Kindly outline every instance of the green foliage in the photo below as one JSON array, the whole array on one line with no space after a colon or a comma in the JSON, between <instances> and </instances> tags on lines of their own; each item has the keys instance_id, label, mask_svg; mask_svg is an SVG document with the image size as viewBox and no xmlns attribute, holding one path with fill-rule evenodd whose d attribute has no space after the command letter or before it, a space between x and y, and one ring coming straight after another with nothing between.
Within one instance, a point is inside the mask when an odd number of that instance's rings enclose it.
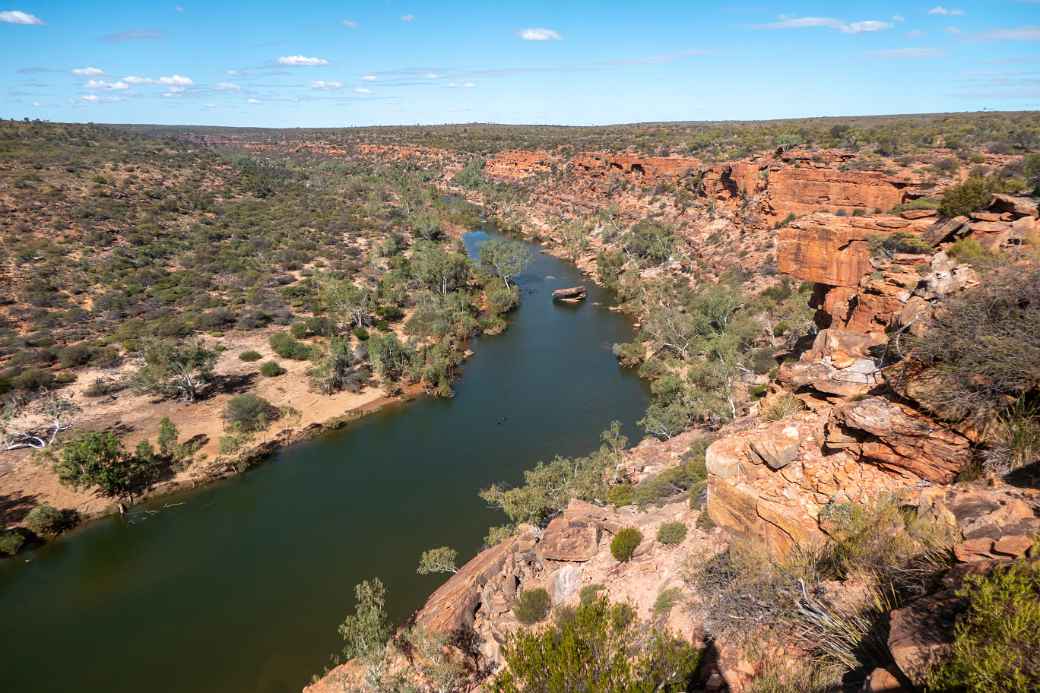
<instances>
[{"instance_id":1,"label":"green foliage","mask_svg":"<svg viewBox=\"0 0 1040 693\"><path fill-rule=\"evenodd\" d=\"M332 394L347 388L358 391L361 387L365 377L357 371L351 371L354 359L349 342L345 339L338 337L331 337L326 345L315 349L312 356L313 364L306 372L312 389L323 394Z\"/></svg>"},{"instance_id":2,"label":"green foliage","mask_svg":"<svg viewBox=\"0 0 1040 693\"><path fill-rule=\"evenodd\" d=\"M287 332L280 332L274 334L269 337L269 344L275 354L284 358L295 360L307 360L311 357L312 349L294 338Z\"/></svg>"},{"instance_id":3,"label":"green foliage","mask_svg":"<svg viewBox=\"0 0 1040 693\"><path fill-rule=\"evenodd\" d=\"M619 562L625 562L629 561L642 541L642 534L637 528L629 527L618 531L611 542L610 548L612 556Z\"/></svg>"},{"instance_id":4,"label":"green foliage","mask_svg":"<svg viewBox=\"0 0 1040 693\"><path fill-rule=\"evenodd\" d=\"M488 548L492 547L512 537L514 533L514 528L510 526L493 526L488 529L488 532L484 540L484 546Z\"/></svg>"},{"instance_id":5,"label":"green foliage","mask_svg":"<svg viewBox=\"0 0 1040 693\"><path fill-rule=\"evenodd\" d=\"M625 252L636 258L642 266L649 266L658 265L669 259L674 249L676 241L674 230L671 226L647 219L639 222L632 227L625 236L624 243Z\"/></svg>"},{"instance_id":6,"label":"green foliage","mask_svg":"<svg viewBox=\"0 0 1040 693\"><path fill-rule=\"evenodd\" d=\"M355 603L354 612L345 618L338 630L343 640L342 659L345 660L376 655L390 637L390 627L385 608L386 600L386 590L382 582L377 578L363 581L355 586Z\"/></svg>"},{"instance_id":7,"label":"green foliage","mask_svg":"<svg viewBox=\"0 0 1040 693\"><path fill-rule=\"evenodd\" d=\"M258 351L252 350L247 350L239 353L239 360L246 362L254 362L259 360L263 357Z\"/></svg>"},{"instance_id":8,"label":"green foliage","mask_svg":"<svg viewBox=\"0 0 1040 693\"><path fill-rule=\"evenodd\" d=\"M643 693L660 692L677 693L688 689L699 662L699 653L685 641L666 632L644 629L633 617L631 609L624 605L610 605L605 598L583 602L571 615L561 616L553 627L534 633L520 630L511 637L503 650L507 668L491 682L489 689L498 693L518 693L522 691L593 691L605 693Z\"/></svg>"},{"instance_id":9,"label":"green foliage","mask_svg":"<svg viewBox=\"0 0 1040 693\"><path fill-rule=\"evenodd\" d=\"M156 479L161 470L161 463L153 456L141 456L127 454L116 436L109 432L88 432L70 441L63 447L60 459L53 465L61 483L77 488L97 486L104 495L117 499L132 498L133 494Z\"/></svg>"},{"instance_id":10,"label":"green foliage","mask_svg":"<svg viewBox=\"0 0 1040 693\"><path fill-rule=\"evenodd\" d=\"M457 572L456 562L458 553L456 550L446 546L431 549L423 552L420 558L417 573L423 575L437 573L453 573Z\"/></svg>"},{"instance_id":11,"label":"green foliage","mask_svg":"<svg viewBox=\"0 0 1040 693\"><path fill-rule=\"evenodd\" d=\"M946 249L947 254L958 261L982 269L991 268L1000 261L1001 257L999 253L994 253L980 244L976 238L966 237L957 240Z\"/></svg>"},{"instance_id":12,"label":"green foliage","mask_svg":"<svg viewBox=\"0 0 1040 693\"><path fill-rule=\"evenodd\" d=\"M413 276L418 285L443 296L462 288L469 280L470 266L468 258L463 254L445 251L439 244L426 241L416 242L409 264Z\"/></svg>"},{"instance_id":13,"label":"green foliage","mask_svg":"<svg viewBox=\"0 0 1040 693\"><path fill-rule=\"evenodd\" d=\"M994 179L977 176L972 176L960 184L947 189L943 196L939 209L940 214L945 217L965 216L988 206L992 198L992 194L998 190Z\"/></svg>"},{"instance_id":14,"label":"green foliage","mask_svg":"<svg viewBox=\"0 0 1040 693\"><path fill-rule=\"evenodd\" d=\"M672 522L664 523L658 528L657 537L657 541L662 544L669 545L674 545L682 543L687 534L687 527L683 522Z\"/></svg>"},{"instance_id":15,"label":"green foliage","mask_svg":"<svg viewBox=\"0 0 1040 693\"><path fill-rule=\"evenodd\" d=\"M610 504L616 507L622 507L633 504L634 500L634 485L627 483L620 484L609 486L606 499Z\"/></svg>"},{"instance_id":16,"label":"green foliage","mask_svg":"<svg viewBox=\"0 0 1040 693\"><path fill-rule=\"evenodd\" d=\"M260 366L259 371L264 377L276 377L284 374L286 371L277 361L267 361Z\"/></svg>"},{"instance_id":17,"label":"green foliage","mask_svg":"<svg viewBox=\"0 0 1040 693\"><path fill-rule=\"evenodd\" d=\"M872 255L876 257L892 257L895 253L918 254L930 254L935 250L930 245L915 235L900 231L890 234L880 234L869 236L868 241Z\"/></svg>"},{"instance_id":18,"label":"green foliage","mask_svg":"<svg viewBox=\"0 0 1040 693\"><path fill-rule=\"evenodd\" d=\"M464 166L452 179L452 184L468 189L477 189L486 183L483 176L484 160L480 159L472 159L464 165Z\"/></svg>"},{"instance_id":19,"label":"green foliage","mask_svg":"<svg viewBox=\"0 0 1040 693\"><path fill-rule=\"evenodd\" d=\"M682 493L688 493L691 498L701 495L707 485L707 472L705 462L705 452L712 439L702 438L693 443L679 464L667 468L642 480L632 491L631 502L643 508L652 505L658 505Z\"/></svg>"},{"instance_id":20,"label":"green foliage","mask_svg":"<svg viewBox=\"0 0 1040 693\"><path fill-rule=\"evenodd\" d=\"M503 281L504 287L508 289L512 278L523 272L530 261L530 251L526 243L521 241L502 238L504 239L492 239L481 244L479 252L480 263L485 270L492 273Z\"/></svg>"},{"instance_id":21,"label":"green foliage","mask_svg":"<svg viewBox=\"0 0 1040 693\"><path fill-rule=\"evenodd\" d=\"M153 339L144 341L141 350L143 363L133 376L133 385L137 391L169 397L178 396L187 401L195 401L203 387L212 377L218 354L214 350L207 348L201 340L176 341Z\"/></svg>"},{"instance_id":22,"label":"green foliage","mask_svg":"<svg viewBox=\"0 0 1040 693\"><path fill-rule=\"evenodd\" d=\"M617 470L623 458L623 451L628 441L620 432L620 423L613 422L611 428L601 434L602 443L599 449L587 457L569 458L557 457L549 463L539 462L534 468L524 472L524 485L508 489L494 485L481 491L480 496L489 503L502 509L512 522L540 524L553 514L562 510L572 498L601 502L607 495L607 477Z\"/></svg>"},{"instance_id":23,"label":"green foliage","mask_svg":"<svg viewBox=\"0 0 1040 693\"><path fill-rule=\"evenodd\" d=\"M60 510L50 505L45 504L34 507L25 517L25 524L35 535L47 537L55 536L75 524L76 512L69 512Z\"/></svg>"},{"instance_id":24,"label":"green foliage","mask_svg":"<svg viewBox=\"0 0 1040 693\"><path fill-rule=\"evenodd\" d=\"M0 530L0 555L9 557L17 554L23 548L27 541L23 532L16 528L14 529Z\"/></svg>"},{"instance_id":25,"label":"green foliage","mask_svg":"<svg viewBox=\"0 0 1040 693\"><path fill-rule=\"evenodd\" d=\"M158 442L160 453L165 456L170 458L178 456L182 452L178 443L179 431L169 418L164 416L159 423Z\"/></svg>"},{"instance_id":26,"label":"green foliage","mask_svg":"<svg viewBox=\"0 0 1040 693\"><path fill-rule=\"evenodd\" d=\"M400 342L395 333L392 332L380 335L373 335L366 343L367 350L373 369L384 381L392 383L397 382L402 376L406 368L414 357L414 350Z\"/></svg>"},{"instance_id":27,"label":"green foliage","mask_svg":"<svg viewBox=\"0 0 1040 693\"><path fill-rule=\"evenodd\" d=\"M683 591L677 587L670 587L661 591L658 595L653 606L653 610L654 614L660 616L667 615L675 605L682 601Z\"/></svg>"},{"instance_id":28,"label":"green foliage","mask_svg":"<svg viewBox=\"0 0 1040 693\"><path fill-rule=\"evenodd\" d=\"M988 693L992 691L1023 693L1040 689L1040 564L1033 562L1019 562L1006 566L997 566L989 575L968 575L957 596L967 601L967 609L958 619L951 655L948 659L929 674L927 682L928 691L966 691L970 693Z\"/></svg>"},{"instance_id":29,"label":"green foliage","mask_svg":"<svg viewBox=\"0 0 1040 693\"><path fill-rule=\"evenodd\" d=\"M244 432L251 433L266 429L272 422L280 417L280 412L275 406L265 399L252 393L247 393L230 398L225 406L223 416L228 425Z\"/></svg>"},{"instance_id":30,"label":"green foliage","mask_svg":"<svg viewBox=\"0 0 1040 693\"><path fill-rule=\"evenodd\" d=\"M624 254L618 251L602 250L597 254L596 261L597 273L602 284L612 290L617 290L619 286L619 282L625 262Z\"/></svg>"},{"instance_id":31,"label":"green foliage","mask_svg":"<svg viewBox=\"0 0 1040 693\"><path fill-rule=\"evenodd\" d=\"M537 588L520 592L513 607L513 612L519 622L525 625L530 625L543 620L548 615L551 603L548 592L543 588Z\"/></svg>"}]
</instances>

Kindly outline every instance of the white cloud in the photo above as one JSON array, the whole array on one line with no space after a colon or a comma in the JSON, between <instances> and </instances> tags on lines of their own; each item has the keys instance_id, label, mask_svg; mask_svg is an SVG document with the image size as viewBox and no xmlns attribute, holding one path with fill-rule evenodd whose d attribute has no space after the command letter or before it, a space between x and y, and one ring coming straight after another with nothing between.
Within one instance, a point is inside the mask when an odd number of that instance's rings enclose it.
<instances>
[{"instance_id":1,"label":"white cloud","mask_svg":"<svg viewBox=\"0 0 1040 693\"><path fill-rule=\"evenodd\" d=\"M465 88L473 88L477 85L476 84L472 82L467 82L462 85Z\"/></svg>"},{"instance_id":2,"label":"white cloud","mask_svg":"<svg viewBox=\"0 0 1040 693\"><path fill-rule=\"evenodd\" d=\"M961 33L961 29L953 26L949 26L944 29L945 32L950 34L957 35Z\"/></svg>"},{"instance_id":3,"label":"white cloud","mask_svg":"<svg viewBox=\"0 0 1040 693\"><path fill-rule=\"evenodd\" d=\"M125 90L129 88L129 84L124 81L109 82L104 80L100 80L90 79L85 85L86 89L97 90Z\"/></svg>"},{"instance_id":4,"label":"white cloud","mask_svg":"<svg viewBox=\"0 0 1040 693\"><path fill-rule=\"evenodd\" d=\"M825 17L782 17L777 22L752 26L753 28L773 30L786 29L814 28L819 27L835 29L844 33L855 34L878 31L893 28L891 23L878 20L865 20L853 22L847 22L838 19Z\"/></svg>"},{"instance_id":5,"label":"white cloud","mask_svg":"<svg viewBox=\"0 0 1040 693\"><path fill-rule=\"evenodd\" d=\"M940 5L927 10L929 15L948 16L961 16L965 14L964 10L947 8Z\"/></svg>"},{"instance_id":6,"label":"white cloud","mask_svg":"<svg viewBox=\"0 0 1040 693\"><path fill-rule=\"evenodd\" d=\"M905 33L908 38L918 38L924 36L925 32L918 30L912 30Z\"/></svg>"},{"instance_id":7,"label":"white cloud","mask_svg":"<svg viewBox=\"0 0 1040 693\"><path fill-rule=\"evenodd\" d=\"M901 15L895 15L891 18L893 22L900 23L905 21L905 17Z\"/></svg>"},{"instance_id":8,"label":"white cloud","mask_svg":"<svg viewBox=\"0 0 1040 693\"><path fill-rule=\"evenodd\" d=\"M354 29L358 28L359 24L356 20L346 19L341 22L343 26L350 29Z\"/></svg>"},{"instance_id":9,"label":"white cloud","mask_svg":"<svg viewBox=\"0 0 1040 693\"><path fill-rule=\"evenodd\" d=\"M401 21L408 23L414 21L415 17L415 16L411 14L407 14L400 17Z\"/></svg>"},{"instance_id":10,"label":"white cloud","mask_svg":"<svg viewBox=\"0 0 1040 693\"><path fill-rule=\"evenodd\" d=\"M132 75L124 77L122 81L131 84L154 84L154 79L138 76Z\"/></svg>"},{"instance_id":11,"label":"white cloud","mask_svg":"<svg viewBox=\"0 0 1040 693\"><path fill-rule=\"evenodd\" d=\"M311 82L311 88L319 90L337 90L343 88L343 82L338 81L315 80Z\"/></svg>"},{"instance_id":12,"label":"white cloud","mask_svg":"<svg viewBox=\"0 0 1040 693\"><path fill-rule=\"evenodd\" d=\"M373 74L366 74L361 77L362 80L369 81L375 81L377 80L377 76Z\"/></svg>"},{"instance_id":13,"label":"white cloud","mask_svg":"<svg viewBox=\"0 0 1040 693\"><path fill-rule=\"evenodd\" d=\"M253 104L257 104L261 103L261 101L257 99L253 98L247 98L247 103Z\"/></svg>"},{"instance_id":14,"label":"white cloud","mask_svg":"<svg viewBox=\"0 0 1040 693\"><path fill-rule=\"evenodd\" d=\"M169 76L162 76L157 80L159 84L166 85L183 87L184 86L189 86L193 85L193 80L187 77L177 74Z\"/></svg>"},{"instance_id":15,"label":"white cloud","mask_svg":"<svg viewBox=\"0 0 1040 693\"><path fill-rule=\"evenodd\" d=\"M239 85L229 82L218 82L214 87L215 90L220 91L240 91L241 87Z\"/></svg>"},{"instance_id":16,"label":"white cloud","mask_svg":"<svg viewBox=\"0 0 1040 693\"><path fill-rule=\"evenodd\" d=\"M945 53L939 49L929 48L911 47L907 48L887 49L874 51L869 54L875 57L889 59L924 59L944 57Z\"/></svg>"},{"instance_id":17,"label":"white cloud","mask_svg":"<svg viewBox=\"0 0 1040 693\"><path fill-rule=\"evenodd\" d=\"M558 32L552 29L535 27L525 29L518 32L518 36L524 40L529 41L540 41L561 40L562 38Z\"/></svg>"},{"instance_id":18,"label":"white cloud","mask_svg":"<svg viewBox=\"0 0 1040 693\"><path fill-rule=\"evenodd\" d=\"M100 99L97 95L91 94L83 95L79 98L83 101L88 102L96 102Z\"/></svg>"},{"instance_id":19,"label":"white cloud","mask_svg":"<svg viewBox=\"0 0 1040 693\"><path fill-rule=\"evenodd\" d=\"M357 87L352 90L356 93L361 94L368 94L372 93L371 90L363 87Z\"/></svg>"},{"instance_id":20,"label":"white cloud","mask_svg":"<svg viewBox=\"0 0 1040 693\"><path fill-rule=\"evenodd\" d=\"M979 37L984 40L1020 40L1033 41L1040 40L1040 26L1025 26L1021 27L995 30L981 34Z\"/></svg>"},{"instance_id":21,"label":"white cloud","mask_svg":"<svg viewBox=\"0 0 1040 693\"><path fill-rule=\"evenodd\" d=\"M425 76L428 79L438 79L442 76L436 73L430 72L431 73L426 73Z\"/></svg>"},{"instance_id":22,"label":"white cloud","mask_svg":"<svg viewBox=\"0 0 1040 693\"><path fill-rule=\"evenodd\" d=\"M43 104L41 102L37 101L33 101L32 104L33 107L38 107L36 108L42 107Z\"/></svg>"},{"instance_id":23,"label":"white cloud","mask_svg":"<svg viewBox=\"0 0 1040 693\"><path fill-rule=\"evenodd\" d=\"M175 11L179 13L183 13L185 8L181 5L176 5L174 9L175 9Z\"/></svg>"},{"instance_id":24,"label":"white cloud","mask_svg":"<svg viewBox=\"0 0 1040 693\"><path fill-rule=\"evenodd\" d=\"M86 67L82 68L78 68L71 70L72 74L79 76L93 77L103 75L104 71L101 69L94 67Z\"/></svg>"},{"instance_id":25,"label":"white cloud","mask_svg":"<svg viewBox=\"0 0 1040 693\"><path fill-rule=\"evenodd\" d=\"M0 11L0 22L13 24L26 25L42 25L46 22L31 14L22 11L14 10L8 10L6 11Z\"/></svg>"},{"instance_id":26,"label":"white cloud","mask_svg":"<svg viewBox=\"0 0 1040 693\"><path fill-rule=\"evenodd\" d=\"M229 69L225 71L228 76L236 76L239 74L239 70L235 69Z\"/></svg>"},{"instance_id":27,"label":"white cloud","mask_svg":"<svg viewBox=\"0 0 1040 693\"><path fill-rule=\"evenodd\" d=\"M310 57L298 55L279 57L277 61L279 64L293 66L309 66L328 65L328 60L317 57Z\"/></svg>"}]
</instances>

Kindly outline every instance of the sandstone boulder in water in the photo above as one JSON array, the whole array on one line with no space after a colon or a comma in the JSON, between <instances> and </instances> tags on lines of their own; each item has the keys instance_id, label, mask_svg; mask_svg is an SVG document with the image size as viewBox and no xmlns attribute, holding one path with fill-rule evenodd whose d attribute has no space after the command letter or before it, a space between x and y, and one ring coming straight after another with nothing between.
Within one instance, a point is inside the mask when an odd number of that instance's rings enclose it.
<instances>
[{"instance_id":1,"label":"sandstone boulder in water","mask_svg":"<svg viewBox=\"0 0 1040 693\"><path fill-rule=\"evenodd\" d=\"M586 299L587 295L587 291L585 286L578 286L576 287L564 288L553 291L553 301L569 303L577 303Z\"/></svg>"}]
</instances>

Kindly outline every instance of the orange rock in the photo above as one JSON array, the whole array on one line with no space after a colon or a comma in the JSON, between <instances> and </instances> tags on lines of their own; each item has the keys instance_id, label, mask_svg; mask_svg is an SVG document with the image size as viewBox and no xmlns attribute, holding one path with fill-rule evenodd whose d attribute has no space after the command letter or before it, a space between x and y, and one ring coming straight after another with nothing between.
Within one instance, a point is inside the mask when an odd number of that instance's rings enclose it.
<instances>
[{"instance_id":1,"label":"orange rock","mask_svg":"<svg viewBox=\"0 0 1040 693\"><path fill-rule=\"evenodd\" d=\"M994 553L1008 556L1015 558L1023 556L1032 548L1033 544L1032 538L1021 535L1006 535L997 540L994 544L992 550Z\"/></svg>"}]
</instances>

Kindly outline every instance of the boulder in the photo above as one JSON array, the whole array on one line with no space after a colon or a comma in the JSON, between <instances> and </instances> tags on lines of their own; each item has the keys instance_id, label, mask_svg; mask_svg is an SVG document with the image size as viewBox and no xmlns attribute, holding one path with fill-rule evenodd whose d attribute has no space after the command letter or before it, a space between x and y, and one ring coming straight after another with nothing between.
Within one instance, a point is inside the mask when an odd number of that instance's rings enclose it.
<instances>
[{"instance_id":1,"label":"boulder","mask_svg":"<svg viewBox=\"0 0 1040 693\"><path fill-rule=\"evenodd\" d=\"M969 220L966 216L960 216L950 219L938 221L923 232L921 239L933 246L937 246L942 243L952 240L966 233Z\"/></svg>"},{"instance_id":2,"label":"boulder","mask_svg":"<svg viewBox=\"0 0 1040 693\"><path fill-rule=\"evenodd\" d=\"M962 600L957 597L954 590L949 590L919 598L906 607L891 612L888 646L893 659L901 672L916 686L922 687L930 670L948 654L952 645L953 633L956 617L962 608Z\"/></svg>"},{"instance_id":3,"label":"boulder","mask_svg":"<svg viewBox=\"0 0 1040 693\"><path fill-rule=\"evenodd\" d=\"M967 438L947 428L909 407L875 396L852 402L834 410L827 425L826 445L831 448L846 450L883 468L938 483L950 483L971 457L970 444Z\"/></svg>"},{"instance_id":4,"label":"boulder","mask_svg":"<svg viewBox=\"0 0 1040 693\"><path fill-rule=\"evenodd\" d=\"M542 557L548 560L582 562L590 560L595 556L599 542L599 530L595 525L583 519L570 519L565 514L553 519L545 529L539 548Z\"/></svg>"},{"instance_id":5,"label":"boulder","mask_svg":"<svg viewBox=\"0 0 1040 693\"><path fill-rule=\"evenodd\" d=\"M1035 218L1038 217L1038 204L1037 199L1033 198L1003 194L994 194L989 210L1000 212L1009 212L1015 216L1026 216Z\"/></svg>"},{"instance_id":6,"label":"boulder","mask_svg":"<svg viewBox=\"0 0 1040 693\"><path fill-rule=\"evenodd\" d=\"M566 565L555 571L549 578L550 595L553 605L561 605L571 602L578 593L580 588L582 571L580 567L573 565Z\"/></svg>"},{"instance_id":7,"label":"boulder","mask_svg":"<svg viewBox=\"0 0 1040 693\"><path fill-rule=\"evenodd\" d=\"M912 689L908 686L904 686L898 675L898 669L893 665L886 667L879 667L874 669L864 683L863 690L864 693L911 693Z\"/></svg>"},{"instance_id":8,"label":"boulder","mask_svg":"<svg viewBox=\"0 0 1040 693\"><path fill-rule=\"evenodd\" d=\"M933 209L916 209L904 211L900 215L902 218L910 220L916 220L926 218L936 217L938 215L938 211Z\"/></svg>"}]
</instances>

